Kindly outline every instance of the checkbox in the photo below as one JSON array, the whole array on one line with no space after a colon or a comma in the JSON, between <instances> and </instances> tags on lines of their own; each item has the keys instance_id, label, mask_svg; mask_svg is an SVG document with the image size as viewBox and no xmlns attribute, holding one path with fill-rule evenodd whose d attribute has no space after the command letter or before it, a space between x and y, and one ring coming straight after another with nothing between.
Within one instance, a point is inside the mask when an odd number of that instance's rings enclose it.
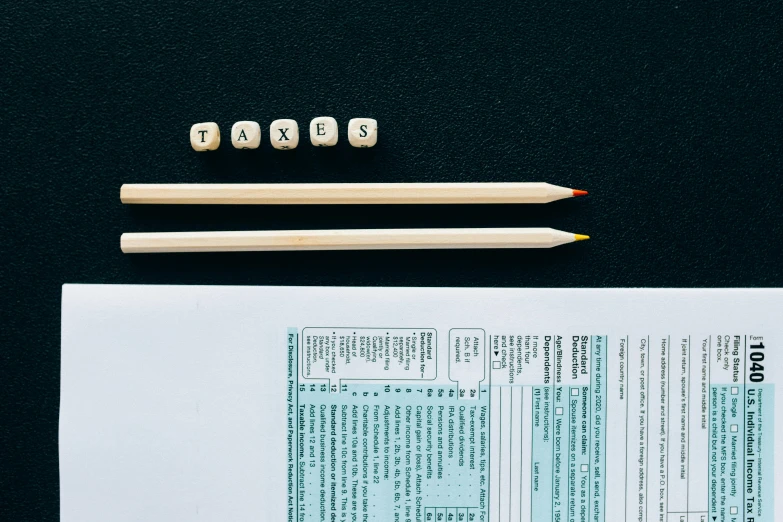
<instances>
[{"instance_id":1,"label":"checkbox","mask_svg":"<svg viewBox=\"0 0 783 522\"><path fill-rule=\"evenodd\" d=\"M580 468L582 472L586 472L590 469L589 468L588 464L582 464L580 467Z\"/></svg>"},{"instance_id":2,"label":"checkbox","mask_svg":"<svg viewBox=\"0 0 783 522\"><path fill-rule=\"evenodd\" d=\"M734 433L738 432L738 426L737 424L733 424L730 426L730 430L733 434Z\"/></svg>"},{"instance_id":3,"label":"checkbox","mask_svg":"<svg viewBox=\"0 0 783 522\"><path fill-rule=\"evenodd\" d=\"M578 396L579 394L579 388L571 388L571 396Z\"/></svg>"},{"instance_id":4,"label":"checkbox","mask_svg":"<svg viewBox=\"0 0 783 522\"><path fill-rule=\"evenodd\" d=\"M739 391L738 387L734 386L735 387L731 387L731 394L734 395L738 395Z\"/></svg>"},{"instance_id":5,"label":"checkbox","mask_svg":"<svg viewBox=\"0 0 783 522\"><path fill-rule=\"evenodd\" d=\"M492 366L493 369L501 369L501 362L499 361L493 361Z\"/></svg>"},{"instance_id":6,"label":"checkbox","mask_svg":"<svg viewBox=\"0 0 783 522\"><path fill-rule=\"evenodd\" d=\"M738 514L738 507L734 506L731 506L730 509L730 513L731 515L735 515Z\"/></svg>"},{"instance_id":7,"label":"checkbox","mask_svg":"<svg viewBox=\"0 0 783 522\"><path fill-rule=\"evenodd\" d=\"M558 415L562 415L563 413L563 408L561 407L556 407L555 410L555 414Z\"/></svg>"}]
</instances>

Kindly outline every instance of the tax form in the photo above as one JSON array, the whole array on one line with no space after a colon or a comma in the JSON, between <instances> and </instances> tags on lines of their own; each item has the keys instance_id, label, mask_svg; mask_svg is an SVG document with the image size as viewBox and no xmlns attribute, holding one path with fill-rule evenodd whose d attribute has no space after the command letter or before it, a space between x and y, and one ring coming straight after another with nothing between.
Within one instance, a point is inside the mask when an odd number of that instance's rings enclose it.
<instances>
[{"instance_id":1,"label":"tax form","mask_svg":"<svg viewBox=\"0 0 783 522\"><path fill-rule=\"evenodd\" d=\"M781 373L783 291L775 289L479 289L65 285L63 289L60 436L61 520L82 522L112 520L222 521L226 520L436 522L763 522L783 519L775 514L775 469L783 465L775 437L783 415L775 401L776 380Z\"/></svg>"}]
</instances>

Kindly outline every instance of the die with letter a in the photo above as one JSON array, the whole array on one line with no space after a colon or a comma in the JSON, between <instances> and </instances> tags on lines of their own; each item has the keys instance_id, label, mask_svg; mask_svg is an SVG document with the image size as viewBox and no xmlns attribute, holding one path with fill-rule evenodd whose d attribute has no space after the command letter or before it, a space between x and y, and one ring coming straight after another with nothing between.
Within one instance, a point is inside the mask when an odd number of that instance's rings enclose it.
<instances>
[{"instance_id":1,"label":"die with letter a","mask_svg":"<svg viewBox=\"0 0 783 522\"><path fill-rule=\"evenodd\" d=\"M239 121L232 126L231 137L233 146L238 149L254 149L260 147L261 131L259 124L254 121Z\"/></svg>"},{"instance_id":2,"label":"die with letter a","mask_svg":"<svg viewBox=\"0 0 783 522\"><path fill-rule=\"evenodd\" d=\"M197 151L205 151L216 150L220 144L220 133L218 125L214 122L195 123L191 128L190 133L190 141L193 149Z\"/></svg>"},{"instance_id":3,"label":"die with letter a","mask_svg":"<svg viewBox=\"0 0 783 522\"><path fill-rule=\"evenodd\" d=\"M317 117L312 120L310 124L310 138L312 145L320 147L325 147L334 146L338 140L338 129L336 120L331 117Z\"/></svg>"},{"instance_id":4,"label":"die with letter a","mask_svg":"<svg viewBox=\"0 0 783 522\"><path fill-rule=\"evenodd\" d=\"M365 148L374 146L377 142L377 120L369 118L356 118L350 120L348 126L348 136L350 144L354 147Z\"/></svg>"},{"instance_id":5,"label":"die with letter a","mask_svg":"<svg viewBox=\"0 0 783 522\"><path fill-rule=\"evenodd\" d=\"M280 119L272 122L270 126L270 140L273 147L280 150L289 150L297 147L299 140L299 136L298 125L296 121L291 119Z\"/></svg>"}]
</instances>

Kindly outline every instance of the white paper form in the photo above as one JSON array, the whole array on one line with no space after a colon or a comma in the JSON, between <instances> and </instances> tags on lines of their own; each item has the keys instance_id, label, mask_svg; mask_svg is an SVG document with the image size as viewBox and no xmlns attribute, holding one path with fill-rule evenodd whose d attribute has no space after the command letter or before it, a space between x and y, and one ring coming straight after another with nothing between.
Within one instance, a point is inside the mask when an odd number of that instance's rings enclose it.
<instances>
[{"instance_id":1,"label":"white paper form","mask_svg":"<svg viewBox=\"0 0 783 522\"><path fill-rule=\"evenodd\" d=\"M66 285L63 290L60 436L61 518L64 522L163 520L170 521L523 522L541 521L756 522L783 520L775 514L775 468L783 465L773 434L783 432L781 406L775 403L775 384L782 372L783 290L485 289L140 286Z\"/></svg>"}]
</instances>

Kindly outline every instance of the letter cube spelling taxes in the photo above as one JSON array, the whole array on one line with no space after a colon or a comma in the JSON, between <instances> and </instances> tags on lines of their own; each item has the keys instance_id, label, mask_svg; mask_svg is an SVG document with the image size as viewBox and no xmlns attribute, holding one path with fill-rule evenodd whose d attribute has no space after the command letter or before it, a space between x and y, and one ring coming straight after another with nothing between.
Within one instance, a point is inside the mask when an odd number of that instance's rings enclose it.
<instances>
[{"instance_id":1,"label":"letter cube spelling taxes","mask_svg":"<svg viewBox=\"0 0 783 522\"><path fill-rule=\"evenodd\" d=\"M317 117L312 120L310 124L310 137L311 143L315 146L322 147L335 146L338 140L338 128L336 120L331 117Z\"/></svg>"},{"instance_id":2,"label":"letter cube spelling taxes","mask_svg":"<svg viewBox=\"0 0 783 522\"><path fill-rule=\"evenodd\" d=\"M270 140L273 147L280 150L289 150L297 147L299 140L299 133L297 121L290 119L280 119L272 122L270 126Z\"/></svg>"},{"instance_id":3,"label":"letter cube spelling taxes","mask_svg":"<svg viewBox=\"0 0 783 522\"><path fill-rule=\"evenodd\" d=\"M197 151L205 151L216 150L220 144L220 133L218 125L213 122L196 123L191 127L190 134L190 141L193 149Z\"/></svg>"},{"instance_id":4,"label":"letter cube spelling taxes","mask_svg":"<svg viewBox=\"0 0 783 522\"><path fill-rule=\"evenodd\" d=\"M351 145L355 147L365 148L374 146L377 142L377 120L369 118L356 118L350 120L348 126L348 138Z\"/></svg>"},{"instance_id":5,"label":"letter cube spelling taxes","mask_svg":"<svg viewBox=\"0 0 783 522\"><path fill-rule=\"evenodd\" d=\"M239 121L232 126L231 137L233 146L238 149L254 149L259 148L261 136L261 130L259 124L254 121Z\"/></svg>"}]
</instances>

